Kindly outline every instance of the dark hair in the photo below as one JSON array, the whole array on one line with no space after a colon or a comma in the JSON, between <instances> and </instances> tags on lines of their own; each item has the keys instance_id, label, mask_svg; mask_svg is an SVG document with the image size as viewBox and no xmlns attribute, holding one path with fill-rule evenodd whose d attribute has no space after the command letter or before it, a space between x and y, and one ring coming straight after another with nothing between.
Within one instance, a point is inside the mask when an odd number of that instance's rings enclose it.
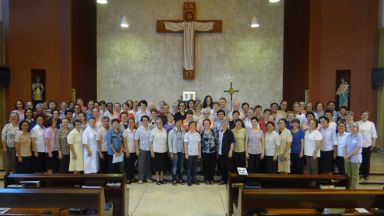
<instances>
[{"instance_id":1,"label":"dark hair","mask_svg":"<svg viewBox=\"0 0 384 216\"><path fill-rule=\"evenodd\" d=\"M249 104L250 103L245 102L243 103L242 103L241 107L243 108L244 105L248 105L246 106L250 107Z\"/></svg>"},{"instance_id":2,"label":"dark hair","mask_svg":"<svg viewBox=\"0 0 384 216\"><path fill-rule=\"evenodd\" d=\"M326 121L328 122L326 123L329 123L329 119L327 117L323 116L319 118L319 122L322 118L323 119Z\"/></svg>"},{"instance_id":3,"label":"dark hair","mask_svg":"<svg viewBox=\"0 0 384 216\"><path fill-rule=\"evenodd\" d=\"M196 122L192 120L192 122L191 120L188 124L188 126L189 128L191 124L195 124L196 127Z\"/></svg>"},{"instance_id":4,"label":"dark hair","mask_svg":"<svg viewBox=\"0 0 384 216\"><path fill-rule=\"evenodd\" d=\"M127 112L123 111L124 112L121 112L119 116L120 116L121 119L122 117L123 114L127 115L127 118L129 114Z\"/></svg>"},{"instance_id":5,"label":"dark hair","mask_svg":"<svg viewBox=\"0 0 384 216\"><path fill-rule=\"evenodd\" d=\"M257 109L259 108L262 109L262 106L260 105L256 105L254 108L255 112L256 110Z\"/></svg>"},{"instance_id":6,"label":"dark hair","mask_svg":"<svg viewBox=\"0 0 384 216\"><path fill-rule=\"evenodd\" d=\"M71 100L68 104L68 109L70 105L73 104L74 107L75 105L76 104L72 101Z\"/></svg>"},{"instance_id":7,"label":"dark hair","mask_svg":"<svg viewBox=\"0 0 384 216\"><path fill-rule=\"evenodd\" d=\"M100 100L102 101L99 101L99 105L103 105L101 104L106 105L106 102L104 100Z\"/></svg>"},{"instance_id":8,"label":"dark hair","mask_svg":"<svg viewBox=\"0 0 384 216\"><path fill-rule=\"evenodd\" d=\"M179 121L183 122L183 119L181 118L176 118L175 121L175 123Z\"/></svg>"},{"instance_id":9,"label":"dark hair","mask_svg":"<svg viewBox=\"0 0 384 216\"><path fill-rule=\"evenodd\" d=\"M187 104L189 110L189 106L190 102L193 102L194 106L193 104L193 110L195 106L195 101L192 99L190 99L190 101L189 99L187 103L188 105Z\"/></svg>"},{"instance_id":10,"label":"dark hair","mask_svg":"<svg viewBox=\"0 0 384 216\"><path fill-rule=\"evenodd\" d=\"M343 124L346 128L346 124L345 121L341 121L337 123L337 127L341 124Z\"/></svg>"},{"instance_id":11,"label":"dark hair","mask_svg":"<svg viewBox=\"0 0 384 216\"><path fill-rule=\"evenodd\" d=\"M271 109L264 109L263 114L265 114L265 112L269 112L271 115Z\"/></svg>"},{"instance_id":12,"label":"dark hair","mask_svg":"<svg viewBox=\"0 0 384 216\"><path fill-rule=\"evenodd\" d=\"M118 122L119 123L118 119L114 118L113 120L112 118L111 124L115 123L113 122Z\"/></svg>"},{"instance_id":13,"label":"dark hair","mask_svg":"<svg viewBox=\"0 0 384 216\"><path fill-rule=\"evenodd\" d=\"M324 106L322 102L318 102L314 105L316 106L314 107L317 112L317 107L320 103L323 107L324 110Z\"/></svg>"},{"instance_id":14,"label":"dark hair","mask_svg":"<svg viewBox=\"0 0 384 216\"><path fill-rule=\"evenodd\" d=\"M147 115L143 115L140 120L143 121L143 118L147 118L148 122L150 119Z\"/></svg>"},{"instance_id":15,"label":"dark hair","mask_svg":"<svg viewBox=\"0 0 384 216\"><path fill-rule=\"evenodd\" d=\"M274 104L275 105L278 107L280 106L278 104L274 102L275 103L271 103L270 106L271 108Z\"/></svg>"},{"instance_id":16,"label":"dark hair","mask_svg":"<svg viewBox=\"0 0 384 216\"><path fill-rule=\"evenodd\" d=\"M362 110L364 111L361 111L361 115L364 113L368 113L366 114L370 115L370 112L366 110Z\"/></svg>"},{"instance_id":17,"label":"dark hair","mask_svg":"<svg viewBox=\"0 0 384 216\"><path fill-rule=\"evenodd\" d=\"M281 105L283 102L287 102L287 105L289 104L288 103L287 101L283 100L282 100L279 105L278 108L278 110L281 110ZM286 110L287 111L288 111L287 108L288 110L288 106L287 107Z\"/></svg>"},{"instance_id":18,"label":"dark hair","mask_svg":"<svg viewBox=\"0 0 384 216\"><path fill-rule=\"evenodd\" d=\"M76 106L79 106L80 110L80 114L82 111L81 106L79 104L75 104L74 107L75 110Z\"/></svg>"},{"instance_id":19,"label":"dark hair","mask_svg":"<svg viewBox=\"0 0 384 216\"><path fill-rule=\"evenodd\" d=\"M282 119L279 119L278 123L283 122L284 122L285 126L286 125L286 121L288 121L284 118L280 118Z\"/></svg>"},{"instance_id":20,"label":"dark hair","mask_svg":"<svg viewBox=\"0 0 384 216\"><path fill-rule=\"evenodd\" d=\"M32 113L33 116L33 110L32 109L27 107L26 109L25 107L24 113L25 119L26 117L26 113L29 109Z\"/></svg>"},{"instance_id":21,"label":"dark hair","mask_svg":"<svg viewBox=\"0 0 384 216\"><path fill-rule=\"evenodd\" d=\"M55 105L55 109L57 106L57 102L55 100L52 100L48 101L48 107L50 103L54 103Z\"/></svg>"},{"instance_id":22,"label":"dark hair","mask_svg":"<svg viewBox=\"0 0 384 216\"><path fill-rule=\"evenodd\" d=\"M326 109L324 112L324 116L326 113L330 113L331 115L332 116L333 116L333 112L329 109Z\"/></svg>"},{"instance_id":23,"label":"dark hair","mask_svg":"<svg viewBox=\"0 0 384 216\"><path fill-rule=\"evenodd\" d=\"M220 106L219 102L213 102L212 106L216 104L220 107Z\"/></svg>"},{"instance_id":24,"label":"dark hair","mask_svg":"<svg viewBox=\"0 0 384 216\"><path fill-rule=\"evenodd\" d=\"M349 110L346 106L342 106L339 108L339 112L341 109L345 109L346 111L350 111Z\"/></svg>"},{"instance_id":25,"label":"dark hair","mask_svg":"<svg viewBox=\"0 0 384 216\"><path fill-rule=\"evenodd\" d=\"M191 114L189 115L193 115L193 111L191 110L187 110L186 113L186 115Z\"/></svg>"},{"instance_id":26,"label":"dark hair","mask_svg":"<svg viewBox=\"0 0 384 216\"><path fill-rule=\"evenodd\" d=\"M75 120L74 125L75 127L76 123L80 123L81 126L81 121L79 120Z\"/></svg>"},{"instance_id":27,"label":"dark hair","mask_svg":"<svg viewBox=\"0 0 384 216\"><path fill-rule=\"evenodd\" d=\"M267 121L267 126L269 125L273 125L271 126L275 127L275 123L271 121L269 121L268 123Z\"/></svg>"},{"instance_id":28,"label":"dark hair","mask_svg":"<svg viewBox=\"0 0 384 216\"><path fill-rule=\"evenodd\" d=\"M328 101L327 105L328 107L330 103L333 103L334 105L337 104L333 101Z\"/></svg>"},{"instance_id":29,"label":"dark hair","mask_svg":"<svg viewBox=\"0 0 384 216\"><path fill-rule=\"evenodd\" d=\"M206 103L208 96L211 100L211 102L209 106L211 109L213 105L213 100L211 96L209 95L205 96L205 97L203 101L203 108L207 108L208 104L207 106L207 101Z\"/></svg>"},{"instance_id":30,"label":"dark hair","mask_svg":"<svg viewBox=\"0 0 384 216\"><path fill-rule=\"evenodd\" d=\"M97 121L96 120L96 118L94 117L92 117L88 119L88 121L93 120Z\"/></svg>"},{"instance_id":31,"label":"dark hair","mask_svg":"<svg viewBox=\"0 0 384 216\"><path fill-rule=\"evenodd\" d=\"M255 116L251 118L251 123L252 121L252 120L256 120L258 123L259 119Z\"/></svg>"},{"instance_id":32,"label":"dark hair","mask_svg":"<svg viewBox=\"0 0 384 216\"><path fill-rule=\"evenodd\" d=\"M96 103L95 102L94 100L89 100L88 102L88 106L90 102Z\"/></svg>"},{"instance_id":33,"label":"dark hair","mask_svg":"<svg viewBox=\"0 0 384 216\"><path fill-rule=\"evenodd\" d=\"M217 113L218 116L219 113L223 113L225 117L225 111L220 109Z\"/></svg>"},{"instance_id":34,"label":"dark hair","mask_svg":"<svg viewBox=\"0 0 384 216\"><path fill-rule=\"evenodd\" d=\"M224 97L222 97L218 100L221 101L219 100L224 100L226 103L226 98Z\"/></svg>"},{"instance_id":35,"label":"dark hair","mask_svg":"<svg viewBox=\"0 0 384 216\"><path fill-rule=\"evenodd\" d=\"M337 122L338 123L344 123L345 125L346 121L347 120L340 118L342 117L338 117Z\"/></svg>"},{"instance_id":36,"label":"dark hair","mask_svg":"<svg viewBox=\"0 0 384 216\"><path fill-rule=\"evenodd\" d=\"M236 124L237 122L241 122L243 126L243 121L241 119L237 119L233 122Z\"/></svg>"},{"instance_id":37,"label":"dark hair","mask_svg":"<svg viewBox=\"0 0 384 216\"><path fill-rule=\"evenodd\" d=\"M207 122L208 120L209 124L211 124L211 120L209 119L204 119L203 122L203 126L206 120Z\"/></svg>"},{"instance_id":38,"label":"dark hair","mask_svg":"<svg viewBox=\"0 0 384 216\"><path fill-rule=\"evenodd\" d=\"M310 121L314 121L315 123L315 127L317 128L319 123L318 123L317 119L314 118L309 121L308 122L308 126L310 122Z\"/></svg>"},{"instance_id":39,"label":"dark hair","mask_svg":"<svg viewBox=\"0 0 384 216\"><path fill-rule=\"evenodd\" d=\"M307 118L309 114L313 116L313 118L315 118L315 114L311 111L307 111L309 112L306 112L305 116L306 114L306 118Z\"/></svg>"},{"instance_id":40,"label":"dark hair","mask_svg":"<svg viewBox=\"0 0 384 216\"><path fill-rule=\"evenodd\" d=\"M24 100L18 99L17 101L16 99L15 106L15 110L19 109L17 107L17 102L21 102L22 104L22 108L25 109L25 105L23 101Z\"/></svg>"},{"instance_id":41,"label":"dark hair","mask_svg":"<svg viewBox=\"0 0 384 216\"><path fill-rule=\"evenodd\" d=\"M41 114L40 114L36 116L35 120L37 123L38 118L40 118L40 116L43 120L43 123L45 121L44 116Z\"/></svg>"},{"instance_id":42,"label":"dark hair","mask_svg":"<svg viewBox=\"0 0 384 216\"><path fill-rule=\"evenodd\" d=\"M151 115L153 111L154 112L158 113L157 109L156 108L152 108L150 111L150 113Z\"/></svg>"},{"instance_id":43,"label":"dark hair","mask_svg":"<svg viewBox=\"0 0 384 216\"><path fill-rule=\"evenodd\" d=\"M178 104L178 108L180 111L180 105L183 104L184 104L185 109L187 109L187 104L183 101L182 101Z\"/></svg>"},{"instance_id":44,"label":"dark hair","mask_svg":"<svg viewBox=\"0 0 384 216\"><path fill-rule=\"evenodd\" d=\"M107 104L106 102L106 107L110 106L108 105L111 104L113 108L113 106L114 106L112 102L108 102Z\"/></svg>"},{"instance_id":45,"label":"dark hair","mask_svg":"<svg viewBox=\"0 0 384 216\"><path fill-rule=\"evenodd\" d=\"M148 104L146 100L140 100L139 104L141 107L141 104L145 104L147 108Z\"/></svg>"},{"instance_id":46,"label":"dark hair","mask_svg":"<svg viewBox=\"0 0 384 216\"><path fill-rule=\"evenodd\" d=\"M19 125L19 130L22 130L22 124L24 123L28 123L28 128L30 124L28 121L24 120L20 122Z\"/></svg>"},{"instance_id":47,"label":"dark hair","mask_svg":"<svg viewBox=\"0 0 384 216\"><path fill-rule=\"evenodd\" d=\"M292 125L294 123L298 123L300 126L300 120L298 118L294 118L292 121Z\"/></svg>"},{"instance_id":48,"label":"dark hair","mask_svg":"<svg viewBox=\"0 0 384 216\"><path fill-rule=\"evenodd\" d=\"M240 117L240 112L238 110L234 110L232 113L232 117L236 112Z\"/></svg>"},{"instance_id":49,"label":"dark hair","mask_svg":"<svg viewBox=\"0 0 384 216\"><path fill-rule=\"evenodd\" d=\"M60 115L60 111L56 109L54 109L53 111L52 109L52 114L53 116L54 112L58 112L59 116Z\"/></svg>"},{"instance_id":50,"label":"dark hair","mask_svg":"<svg viewBox=\"0 0 384 216\"><path fill-rule=\"evenodd\" d=\"M122 103L122 108L125 104L129 109L129 106L127 102L123 102L125 103Z\"/></svg>"},{"instance_id":51,"label":"dark hair","mask_svg":"<svg viewBox=\"0 0 384 216\"><path fill-rule=\"evenodd\" d=\"M69 112L72 114L74 113L74 110L66 110L65 113L66 116Z\"/></svg>"},{"instance_id":52,"label":"dark hair","mask_svg":"<svg viewBox=\"0 0 384 216\"><path fill-rule=\"evenodd\" d=\"M131 119L135 124L135 122L134 118L130 117L129 119L128 117L128 124Z\"/></svg>"},{"instance_id":53,"label":"dark hair","mask_svg":"<svg viewBox=\"0 0 384 216\"><path fill-rule=\"evenodd\" d=\"M53 119L54 118L50 117L45 121L46 127L51 127L53 123Z\"/></svg>"}]
</instances>

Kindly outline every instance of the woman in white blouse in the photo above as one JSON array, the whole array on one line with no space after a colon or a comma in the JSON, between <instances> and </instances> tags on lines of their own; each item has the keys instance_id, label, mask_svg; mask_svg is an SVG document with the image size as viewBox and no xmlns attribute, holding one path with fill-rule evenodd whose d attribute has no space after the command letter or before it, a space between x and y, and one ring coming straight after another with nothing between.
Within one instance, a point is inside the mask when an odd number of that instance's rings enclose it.
<instances>
[{"instance_id":1,"label":"woman in white blouse","mask_svg":"<svg viewBox=\"0 0 384 216\"><path fill-rule=\"evenodd\" d=\"M249 108L247 112L247 118L245 119L243 123L244 123L246 130L252 129L253 128L252 123L252 119L255 115L254 114L254 110L251 108Z\"/></svg>"},{"instance_id":2,"label":"woman in white blouse","mask_svg":"<svg viewBox=\"0 0 384 216\"><path fill-rule=\"evenodd\" d=\"M332 111L329 109L328 109L324 111L324 116L328 118L329 120L329 124L328 122L329 127L333 129L335 131L336 131L337 125L334 121L333 123L333 111Z\"/></svg>"},{"instance_id":3,"label":"woman in white blouse","mask_svg":"<svg viewBox=\"0 0 384 216\"><path fill-rule=\"evenodd\" d=\"M196 102L195 108L195 112L193 113L193 117L194 121L198 122L198 121L204 117L202 112L201 109L202 111L202 106L200 102L198 102L197 104Z\"/></svg>"},{"instance_id":4,"label":"woman in white blouse","mask_svg":"<svg viewBox=\"0 0 384 216\"><path fill-rule=\"evenodd\" d=\"M156 172L157 184L158 185L165 184L164 180L163 179L163 173L167 168L168 149L167 140L167 133L166 129L162 127L163 123L161 118L157 118L156 121L156 126L155 128L151 130L149 141L150 145L151 157L151 170Z\"/></svg>"},{"instance_id":5,"label":"woman in white blouse","mask_svg":"<svg viewBox=\"0 0 384 216\"><path fill-rule=\"evenodd\" d=\"M278 172L278 163L277 161L279 153L280 143L281 143L279 134L275 131L275 125L272 121L267 123L267 128L268 132L266 133L265 134L265 169L266 173L269 173L274 174Z\"/></svg>"},{"instance_id":6,"label":"woman in white blouse","mask_svg":"<svg viewBox=\"0 0 384 216\"><path fill-rule=\"evenodd\" d=\"M136 129L134 128L135 124L135 120L133 118L129 118L128 121L128 127L123 133L123 140L125 152L124 163L124 168L126 175L127 183L129 184L132 182L134 182L134 178L135 162L137 158L136 153L134 137L135 138Z\"/></svg>"},{"instance_id":7,"label":"woman in white blouse","mask_svg":"<svg viewBox=\"0 0 384 216\"><path fill-rule=\"evenodd\" d=\"M318 121L315 119L310 119L308 125L309 123L309 130L305 131L304 148L304 154L306 157L307 170L307 174L317 175L318 173L318 159L320 156L320 149L322 138L322 134L317 130L316 129L318 126Z\"/></svg>"},{"instance_id":8,"label":"woman in white blouse","mask_svg":"<svg viewBox=\"0 0 384 216\"><path fill-rule=\"evenodd\" d=\"M319 121L322 126L319 131L322 135L323 136L320 149L321 151L320 153L321 157L319 160L319 172L326 175L332 175L334 171L334 159L336 159L337 143L336 133L334 129L329 126L330 121L327 117L323 116L319 118Z\"/></svg>"},{"instance_id":9,"label":"woman in white blouse","mask_svg":"<svg viewBox=\"0 0 384 216\"><path fill-rule=\"evenodd\" d=\"M43 126L44 122L44 118L42 115L38 115L35 120L36 120L37 125L33 128L32 129L30 133L32 143L33 155L34 156L32 160L33 172L36 174L40 174L44 173L45 169L45 142L44 135L46 128Z\"/></svg>"},{"instance_id":10,"label":"woman in white blouse","mask_svg":"<svg viewBox=\"0 0 384 216\"><path fill-rule=\"evenodd\" d=\"M362 134L363 138L362 159L362 163L360 169L360 178L363 177L367 180L369 180L370 165L370 161L371 153L374 150L376 142L377 137L377 133L376 128L374 123L368 120L370 113L369 111L363 111L362 110L361 115L362 120L358 122L360 126L359 131Z\"/></svg>"},{"instance_id":11,"label":"woman in white blouse","mask_svg":"<svg viewBox=\"0 0 384 216\"><path fill-rule=\"evenodd\" d=\"M346 127L344 122L339 122L337 128L338 132L336 136L337 136L337 149L336 166L338 167L338 171L340 175L345 175L344 156L344 149L345 143L347 139L348 135L350 135L350 133L348 132L346 132Z\"/></svg>"}]
</instances>

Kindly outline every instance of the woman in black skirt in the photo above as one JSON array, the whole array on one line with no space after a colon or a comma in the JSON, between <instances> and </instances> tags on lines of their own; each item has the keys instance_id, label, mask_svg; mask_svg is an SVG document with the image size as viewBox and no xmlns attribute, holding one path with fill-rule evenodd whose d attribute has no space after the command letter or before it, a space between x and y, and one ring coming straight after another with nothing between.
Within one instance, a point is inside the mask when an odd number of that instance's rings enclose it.
<instances>
[{"instance_id":1,"label":"woman in black skirt","mask_svg":"<svg viewBox=\"0 0 384 216\"><path fill-rule=\"evenodd\" d=\"M56 126L57 120L54 118L48 118L46 122L47 128L44 134L45 142L46 143L45 166L46 169L48 174L53 174L55 169L56 170L57 170L59 161L58 160L58 152L56 148L55 150L55 139L57 130Z\"/></svg>"},{"instance_id":2,"label":"woman in black skirt","mask_svg":"<svg viewBox=\"0 0 384 216\"><path fill-rule=\"evenodd\" d=\"M322 135L323 137L321 142L320 151L320 155L318 167L319 173L322 173L326 175L332 175L334 171L334 159L336 159L337 145L337 138L335 129L333 127L329 127L329 120L327 117L323 116L319 118L319 121L322 126L319 131Z\"/></svg>"},{"instance_id":3,"label":"woman in black skirt","mask_svg":"<svg viewBox=\"0 0 384 216\"><path fill-rule=\"evenodd\" d=\"M40 174L44 173L45 169L45 142L44 133L46 129L43 125L44 123L44 116L40 115L39 115L35 118L37 125L33 128L31 129L30 134L32 142L33 155L32 162L32 169L35 174Z\"/></svg>"},{"instance_id":4,"label":"woman in black skirt","mask_svg":"<svg viewBox=\"0 0 384 216\"><path fill-rule=\"evenodd\" d=\"M275 130L275 125L272 121L267 123L267 128L268 132L266 133L265 134L265 169L266 173L275 174L278 172L278 161L277 161L279 153L280 141L280 136Z\"/></svg>"},{"instance_id":5,"label":"woman in black skirt","mask_svg":"<svg viewBox=\"0 0 384 216\"><path fill-rule=\"evenodd\" d=\"M28 121L24 120L19 124L19 128L20 130L16 136L15 140L16 154L16 172L19 174L28 174L32 173L32 169L31 158L32 155L31 150L31 138L28 132L29 127L30 123Z\"/></svg>"},{"instance_id":6,"label":"woman in black skirt","mask_svg":"<svg viewBox=\"0 0 384 216\"><path fill-rule=\"evenodd\" d=\"M163 179L163 173L167 168L168 149L167 142L167 133L166 129L162 127L163 123L161 118L157 117L156 122L156 127L151 131L149 141L150 145L151 157L151 169L152 171L156 171L157 185L165 184L164 180Z\"/></svg>"}]
</instances>

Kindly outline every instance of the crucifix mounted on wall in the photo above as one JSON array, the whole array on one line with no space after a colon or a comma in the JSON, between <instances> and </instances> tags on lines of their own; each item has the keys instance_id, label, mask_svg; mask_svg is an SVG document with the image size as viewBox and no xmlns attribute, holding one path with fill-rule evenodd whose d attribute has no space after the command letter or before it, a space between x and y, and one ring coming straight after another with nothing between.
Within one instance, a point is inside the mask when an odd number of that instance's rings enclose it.
<instances>
[{"instance_id":1,"label":"crucifix mounted on wall","mask_svg":"<svg viewBox=\"0 0 384 216\"><path fill-rule=\"evenodd\" d=\"M181 32L184 33L184 37L183 70L183 79L191 80L195 78L195 32L199 32L214 33L222 32L222 20L195 20L196 16L196 11L195 2L184 2L183 13L183 20L157 20L157 32L162 33L170 32L175 33Z\"/></svg>"}]
</instances>

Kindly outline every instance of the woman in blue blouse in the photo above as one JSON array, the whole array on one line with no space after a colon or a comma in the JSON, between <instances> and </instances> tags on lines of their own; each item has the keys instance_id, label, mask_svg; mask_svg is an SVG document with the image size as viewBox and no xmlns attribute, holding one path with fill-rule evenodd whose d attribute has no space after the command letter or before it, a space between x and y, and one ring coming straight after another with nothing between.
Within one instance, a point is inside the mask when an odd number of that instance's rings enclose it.
<instances>
[{"instance_id":1,"label":"woman in blue blouse","mask_svg":"<svg viewBox=\"0 0 384 216\"><path fill-rule=\"evenodd\" d=\"M293 128L291 130L292 137L291 154L291 163L292 167L291 172L293 174L303 174L303 163L302 158L303 160L304 142L304 132L299 128L300 122L300 120L296 118L295 117L292 121Z\"/></svg>"},{"instance_id":2,"label":"woman in blue blouse","mask_svg":"<svg viewBox=\"0 0 384 216\"><path fill-rule=\"evenodd\" d=\"M123 149L123 132L119 130L119 123L117 119L112 119L112 124L113 128L107 132L107 136L106 138L108 146L108 157L109 161L108 172L111 173L119 173L119 167L121 162L117 163L113 163L113 156L119 157L122 155Z\"/></svg>"},{"instance_id":3,"label":"woman in blue blouse","mask_svg":"<svg viewBox=\"0 0 384 216\"><path fill-rule=\"evenodd\" d=\"M203 124L204 128L205 129L200 132L201 138L203 164L204 180L207 185L212 184L213 184L214 179L215 165L218 147L218 138L216 132L212 129L210 127L211 123L211 119L204 119Z\"/></svg>"}]
</instances>

